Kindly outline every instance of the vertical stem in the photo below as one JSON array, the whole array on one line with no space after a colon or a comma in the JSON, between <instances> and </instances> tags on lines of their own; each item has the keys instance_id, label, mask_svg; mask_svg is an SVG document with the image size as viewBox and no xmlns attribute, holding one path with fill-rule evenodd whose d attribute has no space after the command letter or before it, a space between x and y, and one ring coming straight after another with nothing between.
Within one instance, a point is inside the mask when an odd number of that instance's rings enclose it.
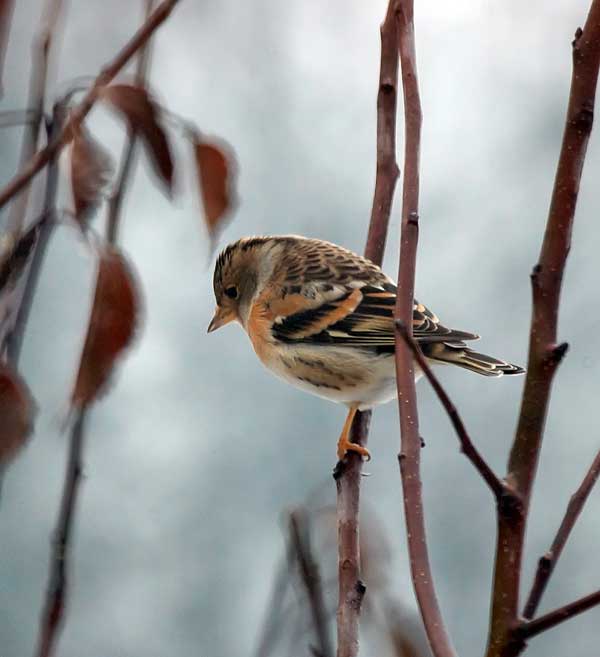
<instances>
[{"instance_id":1,"label":"vertical stem","mask_svg":"<svg viewBox=\"0 0 600 657\"><path fill-rule=\"evenodd\" d=\"M51 559L51 574L47 591L36 652L37 657L48 657L52 655L64 616L66 591L68 587L68 564L72 543L71 538L82 470L82 455L84 442L85 420L85 409L77 410L69 442L69 453L59 516L54 538Z\"/></svg>"},{"instance_id":2,"label":"vertical stem","mask_svg":"<svg viewBox=\"0 0 600 657\"><path fill-rule=\"evenodd\" d=\"M517 430L510 454L506 479L508 485L513 488L519 500L518 504L498 507L498 531L487 657L513 657L523 650L525 643L517 632L522 561L528 511L539 458L553 379L559 364L567 350L567 344L557 344L558 311L563 275L569 250L581 175L592 125L600 57L600 0L593 0L584 29L578 29L573 42L573 68L566 122L545 233L538 263L534 268L531 276L533 303L529 347L528 365Z\"/></svg>"},{"instance_id":3,"label":"vertical stem","mask_svg":"<svg viewBox=\"0 0 600 657\"><path fill-rule=\"evenodd\" d=\"M30 114L29 120L24 128L19 161L19 171L27 164L37 150L39 134L44 112L44 104L49 63L49 59L54 31L62 10L62 0L46 0L45 6L38 33L35 38L32 47L32 66L27 104L27 109ZM25 223L30 186L26 186L15 198L9 213L7 227L8 231L16 237L21 231Z\"/></svg>"},{"instance_id":4,"label":"vertical stem","mask_svg":"<svg viewBox=\"0 0 600 657\"><path fill-rule=\"evenodd\" d=\"M434 587L427 545L420 473L421 441L419 431L413 360L412 352L398 332L396 338L396 371L401 433L401 448L398 456L404 497L405 515L412 580L430 646L435 657L454 657L455 653L444 625ZM412 321L418 226L420 136L422 118L417 77L413 14L413 0L399 0L397 15L404 102L405 140L401 241L395 318L406 327L409 340L412 336Z\"/></svg>"}]
</instances>

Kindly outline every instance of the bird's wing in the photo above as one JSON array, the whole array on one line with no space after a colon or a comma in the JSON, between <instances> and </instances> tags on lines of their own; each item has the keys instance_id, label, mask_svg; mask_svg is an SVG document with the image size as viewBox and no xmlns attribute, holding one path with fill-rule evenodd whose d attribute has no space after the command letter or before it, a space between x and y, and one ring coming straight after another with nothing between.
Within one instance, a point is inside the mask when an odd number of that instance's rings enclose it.
<instances>
[{"instance_id":1,"label":"bird's wing","mask_svg":"<svg viewBox=\"0 0 600 657\"><path fill-rule=\"evenodd\" d=\"M310 300L304 308L284 315L280 314L273 323L272 333L275 338L287 343L304 342L315 344L373 348L381 352L393 352L395 342L394 321L393 317L396 299L395 289L389 289L391 284L386 284L387 289L366 284L361 287L347 287L345 292L336 298L318 303L316 299ZM464 340L474 340L480 337L474 334L450 329L442 325L437 317L422 304L415 300L413 307L413 335L416 340L423 343L442 342L460 344Z\"/></svg>"},{"instance_id":2,"label":"bird's wing","mask_svg":"<svg viewBox=\"0 0 600 657\"><path fill-rule=\"evenodd\" d=\"M274 275L267 293L270 299L268 311L272 324L271 332L274 338L289 343L306 342L315 344L373 348L380 352L393 351L395 340L394 321L393 317L396 300L396 285L374 263L343 248L327 242L289 236L285 242L285 250L280 259L280 265ZM413 307L413 335L420 343L445 342L456 344L480 337L474 334L450 329L442 325L437 317L422 304L415 300Z\"/></svg>"}]
</instances>

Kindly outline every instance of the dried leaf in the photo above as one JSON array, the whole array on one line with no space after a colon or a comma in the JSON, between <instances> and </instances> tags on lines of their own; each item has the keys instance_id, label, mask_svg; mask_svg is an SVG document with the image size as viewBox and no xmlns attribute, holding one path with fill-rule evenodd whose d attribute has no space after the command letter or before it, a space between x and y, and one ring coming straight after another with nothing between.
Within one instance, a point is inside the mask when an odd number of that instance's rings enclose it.
<instances>
[{"instance_id":1,"label":"dried leaf","mask_svg":"<svg viewBox=\"0 0 600 657\"><path fill-rule=\"evenodd\" d=\"M173 164L169 145L166 134L159 121L160 117L160 108L150 97L147 91L143 87L121 84L116 84L104 88L101 97L124 115L131 130L142 137L156 172L165 185L169 195L171 195L173 184Z\"/></svg>"},{"instance_id":2,"label":"dried leaf","mask_svg":"<svg viewBox=\"0 0 600 657\"><path fill-rule=\"evenodd\" d=\"M111 180L114 173L114 167L112 159L108 153L101 145L82 125L77 131L73 139L71 151L71 184L75 209L75 215L80 224L84 227L101 202L104 193Z\"/></svg>"},{"instance_id":3,"label":"dried leaf","mask_svg":"<svg viewBox=\"0 0 600 657\"><path fill-rule=\"evenodd\" d=\"M14 458L19 450L25 443L32 430L35 411L35 405L27 387L20 377L6 365L0 363L0 465L4 465Z\"/></svg>"},{"instance_id":4,"label":"dried leaf","mask_svg":"<svg viewBox=\"0 0 600 657\"><path fill-rule=\"evenodd\" d=\"M236 165L231 148L222 142L218 144L205 141L195 133L192 137L201 201L204 209L205 221L210 236L214 240L225 219L235 206L235 189Z\"/></svg>"},{"instance_id":5,"label":"dried leaf","mask_svg":"<svg viewBox=\"0 0 600 657\"><path fill-rule=\"evenodd\" d=\"M124 257L115 250L107 249L100 254L99 266L95 294L86 338L80 362L78 374L72 395L72 405L77 406L85 406L99 396L108 380L118 357L131 342L135 331L139 308L137 291L131 271Z\"/></svg>"}]
</instances>

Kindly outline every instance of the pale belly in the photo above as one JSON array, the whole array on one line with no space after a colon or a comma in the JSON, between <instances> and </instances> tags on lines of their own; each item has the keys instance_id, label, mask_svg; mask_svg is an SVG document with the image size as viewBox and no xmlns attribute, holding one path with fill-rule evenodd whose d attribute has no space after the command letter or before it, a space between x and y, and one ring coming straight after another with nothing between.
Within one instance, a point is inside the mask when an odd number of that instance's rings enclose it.
<instances>
[{"instance_id":1,"label":"pale belly","mask_svg":"<svg viewBox=\"0 0 600 657\"><path fill-rule=\"evenodd\" d=\"M371 352L331 346L288 345L285 350L275 349L257 353L266 367L279 377L298 388L329 400L348 405L359 404L359 409L364 410L397 398L394 356L391 354L377 355ZM416 373L415 380L422 374L419 369Z\"/></svg>"}]
</instances>

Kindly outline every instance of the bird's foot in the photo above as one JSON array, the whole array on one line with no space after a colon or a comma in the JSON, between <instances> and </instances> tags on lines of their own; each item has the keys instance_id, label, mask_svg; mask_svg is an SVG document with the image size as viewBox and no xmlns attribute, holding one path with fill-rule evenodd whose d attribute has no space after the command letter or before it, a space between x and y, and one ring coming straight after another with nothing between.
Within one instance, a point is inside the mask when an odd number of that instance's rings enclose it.
<instances>
[{"instance_id":1,"label":"bird's foot","mask_svg":"<svg viewBox=\"0 0 600 657\"><path fill-rule=\"evenodd\" d=\"M346 435L342 435L339 440L337 446L337 455L339 460L343 459L347 452L351 451L356 452L366 459L367 461L371 460L371 456L369 450L365 447L358 444L350 441Z\"/></svg>"}]
</instances>

